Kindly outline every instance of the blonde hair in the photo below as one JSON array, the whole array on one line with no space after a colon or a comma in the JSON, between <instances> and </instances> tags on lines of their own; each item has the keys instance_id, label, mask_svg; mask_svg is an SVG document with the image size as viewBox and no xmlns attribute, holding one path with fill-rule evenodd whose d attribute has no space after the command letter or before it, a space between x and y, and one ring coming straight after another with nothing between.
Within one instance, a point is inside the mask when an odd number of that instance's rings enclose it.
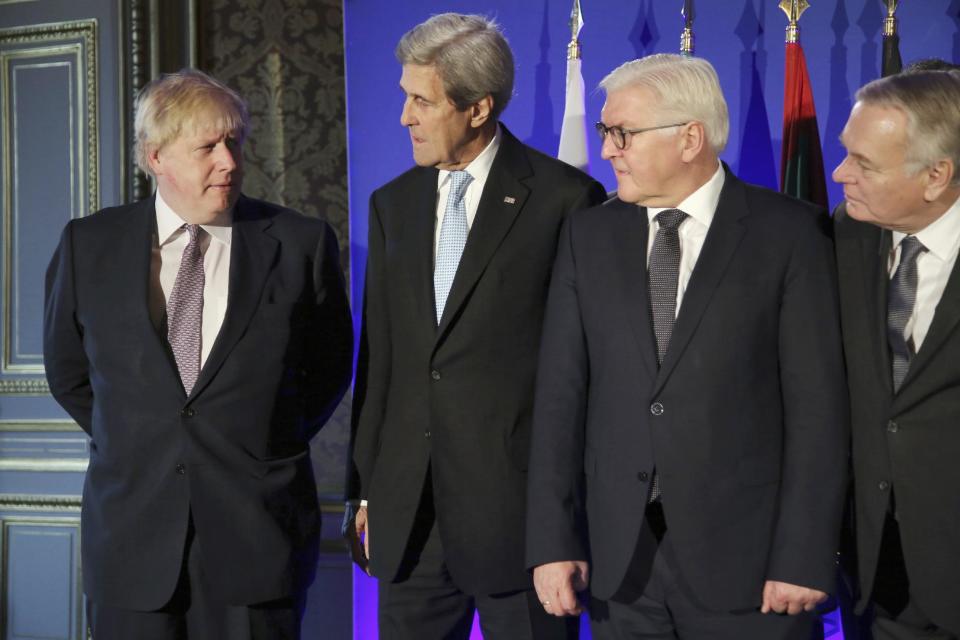
<instances>
[{"instance_id":1,"label":"blonde hair","mask_svg":"<svg viewBox=\"0 0 960 640\"><path fill-rule=\"evenodd\" d=\"M629 87L642 87L652 92L659 102L655 109L659 114L675 116L677 120L696 121L703 125L708 142L716 154L721 153L726 145L729 134L729 123L728 108L722 92L716 72L711 64L704 59L673 54L661 53L626 62L608 74L598 85L608 94Z\"/></svg>"},{"instance_id":2,"label":"blonde hair","mask_svg":"<svg viewBox=\"0 0 960 640\"><path fill-rule=\"evenodd\" d=\"M142 89L137 98L134 126L135 144L134 152L137 165L147 173L151 173L148 162L148 155L151 150L161 148L175 139L185 130L192 132L208 127L221 133L228 133L240 139L245 138L249 128L249 116L246 105L240 96L230 88L203 72L193 69L183 69L175 73L164 74L149 83Z\"/></svg>"}]
</instances>

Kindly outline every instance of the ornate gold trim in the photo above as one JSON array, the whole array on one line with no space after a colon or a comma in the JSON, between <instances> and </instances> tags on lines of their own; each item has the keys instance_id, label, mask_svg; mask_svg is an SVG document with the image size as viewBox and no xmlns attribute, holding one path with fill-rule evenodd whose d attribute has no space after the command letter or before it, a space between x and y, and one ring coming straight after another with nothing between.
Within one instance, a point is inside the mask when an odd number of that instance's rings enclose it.
<instances>
[{"instance_id":1,"label":"ornate gold trim","mask_svg":"<svg viewBox=\"0 0 960 640\"><path fill-rule=\"evenodd\" d=\"M39 377L26 377L24 378L16 378L0 379L0 395L41 396L50 394L49 386L45 378Z\"/></svg>"},{"instance_id":2,"label":"ornate gold trim","mask_svg":"<svg viewBox=\"0 0 960 640\"><path fill-rule=\"evenodd\" d=\"M38 495L16 494L0 494L0 511L62 511L79 513L81 506L81 495Z\"/></svg>"}]
</instances>

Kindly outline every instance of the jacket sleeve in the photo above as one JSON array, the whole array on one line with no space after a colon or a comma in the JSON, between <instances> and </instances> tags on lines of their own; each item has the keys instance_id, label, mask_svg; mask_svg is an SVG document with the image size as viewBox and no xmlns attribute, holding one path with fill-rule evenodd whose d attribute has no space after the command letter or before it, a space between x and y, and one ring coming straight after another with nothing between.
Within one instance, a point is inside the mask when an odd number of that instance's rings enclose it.
<instances>
[{"instance_id":1,"label":"jacket sleeve","mask_svg":"<svg viewBox=\"0 0 960 640\"><path fill-rule=\"evenodd\" d=\"M836 269L826 212L822 213L817 224L806 225L795 240L782 290L779 337L781 390L783 406L784 439L779 506L766 578L831 592L836 588L836 555L848 473L849 429L848 404L841 344Z\"/></svg>"},{"instance_id":2,"label":"jacket sleeve","mask_svg":"<svg viewBox=\"0 0 960 640\"><path fill-rule=\"evenodd\" d=\"M577 290L576 268L572 243L572 218L567 218L561 234L548 296L538 367L528 482L526 537L526 563L529 568L554 561L586 560L588 556L584 503L583 460L587 389L589 379L588 362Z\"/></svg>"},{"instance_id":3,"label":"jacket sleeve","mask_svg":"<svg viewBox=\"0 0 960 640\"><path fill-rule=\"evenodd\" d=\"M368 252L361 330L351 427L350 457L348 463L346 499L351 500L366 499L376 459L379 451L380 433L383 425L387 390L389 386L391 354L390 319L385 288L385 234L381 217L377 205L377 194L375 191L370 200Z\"/></svg>"},{"instance_id":4,"label":"jacket sleeve","mask_svg":"<svg viewBox=\"0 0 960 640\"><path fill-rule=\"evenodd\" d=\"M72 221L66 226L46 272L44 319L44 360L47 378L52 395L85 432L92 435L92 417L93 395L90 379L88 359L83 344L83 328L78 319L74 264L74 239Z\"/></svg>"}]
</instances>

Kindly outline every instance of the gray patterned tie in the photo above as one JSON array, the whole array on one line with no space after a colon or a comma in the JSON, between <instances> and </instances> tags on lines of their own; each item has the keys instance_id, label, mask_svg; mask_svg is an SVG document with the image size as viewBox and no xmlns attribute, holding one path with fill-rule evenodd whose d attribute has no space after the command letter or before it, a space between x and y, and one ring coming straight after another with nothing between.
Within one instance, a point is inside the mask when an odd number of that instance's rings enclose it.
<instances>
[{"instance_id":1,"label":"gray patterned tie","mask_svg":"<svg viewBox=\"0 0 960 640\"><path fill-rule=\"evenodd\" d=\"M677 294L681 253L678 227L687 218L687 214L678 209L667 209L660 212L655 218L659 225L650 254L648 271L650 303L658 354L658 363L662 363L670 341L676 314ZM652 503L660 498L659 476L654 469L648 501Z\"/></svg>"},{"instance_id":2,"label":"gray patterned tie","mask_svg":"<svg viewBox=\"0 0 960 640\"><path fill-rule=\"evenodd\" d=\"M464 197L466 189L473 178L467 171L454 171L449 174L450 186L438 244L434 275L434 284L436 319L439 324L467 239L468 231Z\"/></svg>"},{"instance_id":3,"label":"gray patterned tie","mask_svg":"<svg viewBox=\"0 0 960 640\"><path fill-rule=\"evenodd\" d=\"M201 246L202 229L197 225L183 225L189 235L189 241L182 255L181 262L167 305L168 340L174 355L183 385L188 396L191 392L198 376L200 368L203 292L205 279Z\"/></svg>"},{"instance_id":4,"label":"gray patterned tie","mask_svg":"<svg viewBox=\"0 0 960 640\"><path fill-rule=\"evenodd\" d=\"M901 250L899 266L889 284L888 293L887 328L888 339L891 355L893 390L898 391L908 371L914 352L913 340L905 335L906 326L913 312L916 300L918 274L917 257L927 249L915 236L905 236L900 245Z\"/></svg>"}]
</instances>

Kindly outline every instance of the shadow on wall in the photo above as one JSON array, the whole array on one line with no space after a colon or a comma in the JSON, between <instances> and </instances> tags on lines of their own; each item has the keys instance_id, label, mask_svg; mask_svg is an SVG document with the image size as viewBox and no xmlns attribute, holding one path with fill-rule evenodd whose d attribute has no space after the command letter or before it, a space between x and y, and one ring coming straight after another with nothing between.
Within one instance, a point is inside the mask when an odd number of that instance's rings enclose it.
<instances>
[{"instance_id":1,"label":"shadow on wall","mask_svg":"<svg viewBox=\"0 0 960 640\"><path fill-rule=\"evenodd\" d=\"M551 52L549 0L544 0L543 15L539 45L540 57L535 69L535 80L533 106L533 119L530 136L523 142L542 150L546 153L553 154L557 152L559 141L559 134L555 131L553 105L550 93L551 77L552 68L550 62L553 56Z\"/></svg>"},{"instance_id":2,"label":"shadow on wall","mask_svg":"<svg viewBox=\"0 0 960 640\"><path fill-rule=\"evenodd\" d=\"M748 98L740 101L741 109L740 119L741 143L736 172L742 180L774 189L778 189L776 167L762 82L766 72L767 60L763 26L766 4L761 1L759 17L754 8L754 0L747 0L735 32L741 41L743 48L740 58L740 95Z\"/></svg>"}]
</instances>

